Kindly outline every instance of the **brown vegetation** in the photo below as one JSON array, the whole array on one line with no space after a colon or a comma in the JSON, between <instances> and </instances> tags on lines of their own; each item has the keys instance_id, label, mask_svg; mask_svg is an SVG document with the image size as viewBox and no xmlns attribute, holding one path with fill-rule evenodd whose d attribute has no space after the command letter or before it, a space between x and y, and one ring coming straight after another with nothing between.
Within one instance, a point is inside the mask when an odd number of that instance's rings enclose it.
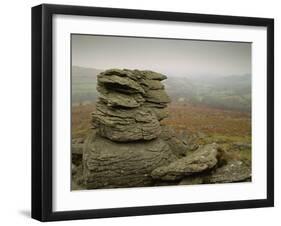
<instances>
[{"instance_id":1,"label":"brown vegetation","mask_svg":"<svg viewBox=\"0 0 281 226\"><path fill-rule=\"evenodd\" d=\"M249 113L234 111L212 108L204 106L196 106L188 104L170 104L168 107L169 117L163 120L162 124L168 125L172 127L177 131L185 131L189 133L197 133L199 132L204 133L207 135L221 135L229 137L251 137L251 117ZM91 128L90 122L91 118L91 114L95 109L95 104L88 104L86 105L80 105L72 107L72 138L84 137Z\"/></svg>"},{"instance_id":2,"label":"brown vegetation","mask_svg":"<svg viewBox=\"0 0 281 226\"><path fill-rule=\"evenodd\" d=\"M194 105L181 103L177 104L173 103L168 106L169 117L163 120L160 124L171 126L181 138L185 139L185 135L191 139L191 151L193 147L200 147L200 145L215 143L219 144L220 150L221 151L220 164L224 164L229 161L236 160L244 162L247 166L251 166L252 153L251 148L251 115L248 113L212 108L204 106ZM75 138L80 138L84 139L91 130L91 114L95 109L95 104L86 104L84 105L77 105L72 107L72 139L81 140ZM72 184L72 189L82 189L75 184ZM81 170L79 167L80 173L81 175Z\"/></svg>"},{"instance_id":3,"label":"brown vegetation","mask_svg":"<svg viewBox=\"0 0 281 226\"><path fill-rule=\"evenodd\" d=\"M212 108L204 106L196 106L189 104L172 104L168 106L169 113L169 117L163 121L163 124L172 126L177 131L181 130L185 130L191 133L200 132L205 133L209 135L214 134L220 134L226 136L251 136L251 117L249 113L234 111Z\"/></svg>"},{"instance_id":4,"label":"brown vegetation","mask_svg":"<svg viewBox=\"0 0 281 226\"><path fill-rule=\"evenodd\" d=\"M91 104L84 105L80 104L82 105L72 106L72 138L81 138L85 137L90 130L91 128L91 114L95 109L95 105Z\"/></svg>"}]
</instances>

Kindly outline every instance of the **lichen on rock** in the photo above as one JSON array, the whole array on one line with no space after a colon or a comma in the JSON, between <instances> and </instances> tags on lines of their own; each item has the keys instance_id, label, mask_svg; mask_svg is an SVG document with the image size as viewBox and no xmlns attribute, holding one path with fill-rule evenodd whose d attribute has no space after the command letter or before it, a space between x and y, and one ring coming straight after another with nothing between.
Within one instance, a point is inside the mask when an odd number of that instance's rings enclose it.
<instances>
[{"instance_id":1,"label":"lichen on rock","mask_svg":"<svg viewBox=\"0 0 281 226\"><path fill-rule=\"evenodd\" d=\"M84 183L87 189L99 188L108 187L106 188L129 187L136 187L149 186L153 185L153 180L150 175L151 171L160 166L168 164L177 159L170 149L167 143L160 139L159 138L148 141L141 141L122 143L109 140L98 135L94 132L89 136L84 150L83 161L83 169Z\"/></svg>"},{"instance_id":2,"label":"lichen on rock","mask_svg":"<svg viewBox=\"0 0 281 226\"><path fill-rule=\"evenodd\" d=\"M208 170L212 169L218 163L218 159L219 153L217 144L209 144L201 147L193 153L190 154L173 162L168 165L157 168L153 171L152 170L151 176L155 179L171 181L176 180L182 179L183 177L191 175L195 173L199 173Z\"/></svg>"},{"instance_id":3,"label":"lichen on rock","mask_svg":"<svg viewBox=\"0 0 281 226\"><path fill-rule=\"evenodd\" d=\"M170 100L165 91L164 86L161 82L166 76L156 72L148 71L111 69L103 72L98 75L98 83L99 100L96 105L96 110L92 114L92 121L93 131L89 136L84 146L83 157L83 170L84 186L89 189L93 188L112 187L123 187L144 186L153 185L154 181L150 174L155 168L168 164L177 159L178 155L172 150L167 142L160 137L161 131L160 121L169 115L165 109Z\"/></svg>"},{"instance_id":4,"label":"lichen on rock","mask_svg":"<svg viewBox=\"0 0 281 226\"><path fill-rule=\"evenodd\" d=\"M99 135L101 136L117 142L128 142L140 140L149 140L157 138L161 132L160 121L169 115L165 109L170 101L170 99L164 89L164 85L160 82L167 77L158 73L149 71L111 69L103 72L98 75L98 85L97 89L100 95L99 100L96 107L96 111L92 115L93 126L97 129Z\"/></svg>"}]
</instances>

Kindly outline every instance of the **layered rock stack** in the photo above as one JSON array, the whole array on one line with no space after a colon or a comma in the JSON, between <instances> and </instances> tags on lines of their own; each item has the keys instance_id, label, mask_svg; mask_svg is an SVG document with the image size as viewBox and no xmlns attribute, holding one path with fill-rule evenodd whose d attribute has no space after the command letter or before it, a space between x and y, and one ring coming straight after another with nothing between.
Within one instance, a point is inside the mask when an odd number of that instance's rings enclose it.
<instances>
[{"instance_id":1,"label":"layered rock stack","mask_svg":"<svg viewBox=\"0 0 281 226\"><path fill-rule=\"evenodd\" d=\"M170 100L161 81L167 78L166 76L152 71L128 70L111 69L103 72L98 75L98 84L99 100L96 106L96 110L92 115L93 134L88 138L83 157L84 161L84 181L88 188L111 187L118 187L143 186L150 185L153 179L149 174L156 168L174 161L178 155L172 151L167 142L160 138L161 132L160 121L168 116L166 108Z\"/></svg>"},{"instance_id":2,"label":"layered rock stack","mask_svg":"<svg viewBox=\"0 0 281 226\"><path fill-rule=\"evenodd\" d=\"M101 136L117 142L126 142L142 140L151 140L158 137L161 133L160 120L168 116L166 109L165 109L170 100L164 89L164 85L160 82L167 78L164 75L150 71L128 70L108 70L98 75L98 85L97 89L100 95L97 105L97 111L93 113L93 126L98 129L98 132Z\"/></svg>"},{"instance_id":3,"label":"layered rock stack","mask_svg":"<svg viewBox=\"0 0 281 226\"><path fill-rule=\"evenodd\" d=\"M202 145L195 143L186 144L173 133L170 128L161 125L161 120L168 116L166 109L167 105L170 101L162 83L166 76L152 71L110 69L98 74L98 85L99 99L95 110L92 114L92 120L93 130L84 143L83 154L83 160L82 187L87 189L100 188L135 187L159 185L212 183L234 182L250 180L251 172L250 167L241 161L230 161L222 166L222 151L217 144L213 143Z\"/></svg>"}]
</instances>

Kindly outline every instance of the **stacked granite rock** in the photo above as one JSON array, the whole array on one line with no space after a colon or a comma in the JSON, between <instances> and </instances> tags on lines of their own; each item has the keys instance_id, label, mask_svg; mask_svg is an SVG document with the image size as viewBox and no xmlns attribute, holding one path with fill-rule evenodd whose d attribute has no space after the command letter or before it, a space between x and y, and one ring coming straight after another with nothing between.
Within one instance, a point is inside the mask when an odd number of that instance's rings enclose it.
<instances>
[{"instance_id":1,"label":"stacked granite rock","mask_svg":"<svg viewBox=\"0 0 281 226\"><path fill-rule=\"evenodd\" d=\"M191 144L187 145L173 133L169 127L161 125L161 120L168 116L166 109L167 105L170 101L162 83L166 76L152 71L110 69L99 74L97 78L98 84L99 99L96 105L96 111L92 113L92 120L93 130L84 143L83 158L83 186L88 189L97 188L135 187L159 185L185 184L218 183L236 181L243 181L251 177L251 170L242 162L231 162L221 167L221 158L222 152L217 144L209 144L197 147Z\"/></svg>"},{"instance_id":2,"label":"stacked granite rock","mask_svg":"<svg viewBox=\"0 0 281 226\"><path fill-rule=\"evenodd\" d=\"M150 71L110 69L103 72L98 75L98 84L99 100L96 106L96 110L92 115L93 134L89 137L85 148L83 157L84 161L84 181L88 188L109 187L119 187L142 186L151 185L153 178L149 175L155 168L169 163L177 159L177 154L172 151L168 143L159 137L161 133L161 128L160 121L168 116L166 108L170 100L161 81L167 78L165 75Z\"/></svg>"},{"instance_id":3,"label":"stacked granite rock","mask_svg":"<svg viewBox=\"0 0 281 226\"><path fill-rule=\"evenodd\" d=\"M165 109L170 100L164 89L164 85L160 82L167 78L164 75L150 71L129 70L125 70L111 69L113 70L108 70L98 75L98 85L97 89L100 94L99 101L96 107L97 111L93 113L93 121L94 127L98 129L98 132L101 136L117 142L124 142L142 140L151 140L158 137L161 133L160 120L168 116L166 109Z\"/></svg>"}]
</instances>

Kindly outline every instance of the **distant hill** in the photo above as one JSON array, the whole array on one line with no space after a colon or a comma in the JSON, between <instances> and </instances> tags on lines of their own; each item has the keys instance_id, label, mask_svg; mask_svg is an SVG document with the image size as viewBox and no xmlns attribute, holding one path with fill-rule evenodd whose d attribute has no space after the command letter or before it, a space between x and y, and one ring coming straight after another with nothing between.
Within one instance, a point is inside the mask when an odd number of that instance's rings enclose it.
<instances>
[{"instance_id":1,"label":"distant hill","mask_svg":"<svg viewBox=\"0 0 281 226\"><path fill-rule=\"evenodd\" d=\"M96 77L102 70L95 69L91 68L87 68L75 66L73 66L72 69L72 103L82 103L87 101L92 102L96 102L97 98L97 94L96 89L97 79Z\"/></svg>"},{"instance_id":2,"label":"distant hill","mask_svg":"<svg viewBox=\"0 0 281 226\"><path fill-rule=\"evenodd\" d=\"M248 73L244 75L222 76L205 76L205 80L202 76L198 78L189 76L184 77L184 76L179 77L175 76L169 78L165 81L166 87L168 93L171 97L174 102L189 102L187 103L206 105L212 107L234 110L245 111L249 112L251 109L251 77Z\"/></svg>"},{"instance_id":3,"label":"distant hill","mask_svg":"<svg viewBox=\"0 0 281 226\"><path fill-rule=\"evenodd\" d=\"M246 74L244 75L240 75L220 77L210 79L200 80L199 81L195 80L193 82L197 88L197 92L193 99L194 102L204 104L210 106L228 109L232 109L244 111L251 111L251 75Z\"/></svg>"},{"instance_id":4,"label":"distant hill","mask_svg":"<svg viewBox=\"0 0 281 226\"><path fill-rule=\"evenodd\" d=\"M164 81L166 89L173 102L180 102L184 103L186 102L194 104L206 105L212 107L244 111L251 111L251 75L245 74L246 75L220 76L204 76L198 78L190 76L171 76L167 75L168 79ZM98 94L96 90L96 85L97 81L96 76L103 70L73 66L72 69L72 103L77 104L87 102L96 102L97 100Z\"/></svg>"}]
</instances>

